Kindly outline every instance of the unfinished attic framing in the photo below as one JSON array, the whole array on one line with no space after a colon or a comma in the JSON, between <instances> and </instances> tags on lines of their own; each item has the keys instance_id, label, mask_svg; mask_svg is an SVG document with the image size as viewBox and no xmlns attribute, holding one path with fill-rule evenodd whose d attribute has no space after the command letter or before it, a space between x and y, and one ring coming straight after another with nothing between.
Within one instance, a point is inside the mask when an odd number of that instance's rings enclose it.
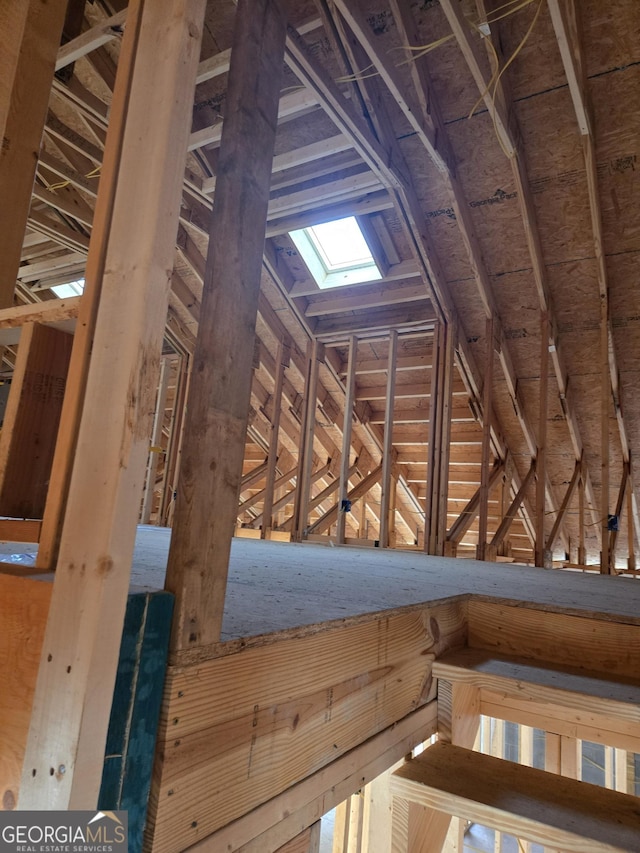
<instances>
[{"instance_id":1,"label":"unfinished attic framing","mask_svg":"<svg viewBox=\"0 0 640 853\"><path fill-rule=\"evenodd\" d=\"M319 853L321 816L338 806L332 853L468 853L467 821L487 828L496 850L511 835L526 851L634 851L640 847L640 588L635 564L640 522L635 458L640 449L640 187L640 6L633 0L309 0L20 0L0 7L0 549L0 799L3 810L122 809L129 811L130 850ZM602 781L582 770L594 750L602 751Z\"/></svg>"}]
</instances>

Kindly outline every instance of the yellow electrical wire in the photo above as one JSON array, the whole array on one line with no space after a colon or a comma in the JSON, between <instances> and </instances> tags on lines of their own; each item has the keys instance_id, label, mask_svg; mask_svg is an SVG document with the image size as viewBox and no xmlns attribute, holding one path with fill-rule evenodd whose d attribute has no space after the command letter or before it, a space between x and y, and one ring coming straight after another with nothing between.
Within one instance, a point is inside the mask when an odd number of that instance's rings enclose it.
<instances>
[{"instance_id":1,"label":"yellow electrical wire","mask_svg":"<svg viewBox=\"0 0 640 853\"><path fill-rule=\"evenodd\" d=\"M40 175L45 184L45 188L50 192L54 192L59 189L65 188L71 185L72 181L68 180L57 183L50 184ZM86 178L90 178L99 177L100 175L101 166L99 165L83 176Z\"/></svg>"}]
</instances>

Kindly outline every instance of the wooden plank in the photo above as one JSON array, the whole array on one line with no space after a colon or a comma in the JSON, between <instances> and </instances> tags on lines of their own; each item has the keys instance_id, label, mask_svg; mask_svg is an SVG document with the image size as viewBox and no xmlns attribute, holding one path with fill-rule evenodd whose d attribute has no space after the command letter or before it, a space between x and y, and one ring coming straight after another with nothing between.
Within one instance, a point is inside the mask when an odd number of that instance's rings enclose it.
<instances>
[{"instance_id":1,"label":"wooden plank","mask_svg":"<svg viewBox=\"0 0 640 853\"><path fill-rule=\"evenodd\" d=\"M391 508L391 492L392 486L391 479L393 459L393 417L396 383L396 363L398 347L398 334L396 330L392 330L389 339L387 375L385 402L385 416L382 459L381 490L380 527L379 539L381 548L389 547L391 522L390 516Z\"/></svg>"},{"instance_id":2,"label":"wooden plank","mask_svg":"<svg viewBox=\"0 0 640 853\"><path fill-rule=\"evenodd\" d=\"M3 44L3 82L0 91L0 135L2 142L0 149L0 199L4 200L0 207L0 256L3 260L0 270L0 309L12 305L23 240L31 199L31 195L53 76L55 59L61 36L67 4L66 0L54 0L44 3L39 0L29 0L18 5L23 10L3 11L0 21L0 40Z\"/></svg>"},{"instance_id":3,"label":"wooden plank","mask_svg":"<svg viewBox=\"0 0 640 853\"><path fill-rule=\"evenodd\" d=\"M447 535L447 541L456 544L460 542L473 523L478 512L480 501L480 488L478 488L459 516L453 523L450 528ZM503 462L495 461L489 480L489 489L491 489L502 475L504 467Z\"/></svg>"},{"instance_id":4,"label":"wooden plank","mask_svg":"<svg viewBox=\"0 0 640 853\"><path fill-rule=\"evenodd\" d=\"M0 519L0 541L37 543L40 540L41 522L36 520L12 519Z\"/></svg>"},{"instance_id":5,"label":"wooden plank","mask_svg":"<svg viewBox=\"0 0 640 853\"><path fill-rule=\"evenodd\" d=\"M304 538L309 531L307 526L310 507L311 483L314 453L314 439L316 424L316 415L318 399L319 369L320 364L324 359L324 346L315 338L308 346L308 360L304 394L304 419L301 425L299 460L299 474L297 482L295 510L296 514L294 534L295 539Z\"/></svg>"},{"instance_id":6,"label":"wooden plank","mask_svg":"<svg viewBox=\"0 0 640 853\"><path fill-rule=\"evenodd\" d=\"M621 722L615 718L610 719L594 713L557 706L553 706L530 699L523 699L505 691L493 691L487 688L480 688L480 713L487 716L541 729L545 731L570 740L582 739L635 752L640 748L640 742L633 727L630 728L628 721ZM568 769L573 764L575 774L576 762L575 750L566 747L563 765ZM563 775L572 775L563 768Z\"/></svg>"},{"instance_id":7,"label":"wooden plank","mask_svg":"<svg viewBox=\"0 0 640 853\"><path fill-rule=\"evenodd\" d=\"M130 5L119 65L86 283L81 309L87 304L88 337L77 350L78 334L74 338L75 383L69 441L60 468L74 464L63 519L52 599L43 648L21 786L20 808L96 808L136 530L167 309L168 289L175 248L182 174L174 165L184 158L205 4L201 1ZM101 486L100 512L95 511L96 471L107 472ZM92 351L84 394L85 352ZM115 327L120 331L116 347L112 336ZM79 429L72 428L81 410ZM66 769L50 775L50 767Z\"/></svg>"},{"instance_id":8,"label":"wooden plank","mask_svg":"<svg viewBox=\"0 0 640 853\"><path fill-rule=\"evenodd\" d=\"M437 743L398 770L393 777L394 791L404 798L442 810L535 842L575 853L609 853L634 850L637 845L637 798L533 768L527 767L444 743Z\"/></svg>"},{"instance_id":9,"label":"wooden plank","mask_svg":"<svg viewBox=\"0 0 640 853\"><path fill-rule=\"evenodd\" d=\"M236 518L251 387L252 349L246 346L247 338L253 340L257 313L269 186L283 58L285 21L277 0L264 0L257 6L240 1L236 15L225 122L219 161L219 175L212 218L202 304L187 413L174 525L165 586L177 596L172 648L186 648L215 641L219 637L225 593L229 552Z\"/></svg>"},{"instance_id":10,"label":"wooden plank","mask_svg":"<svg viewBox=\"0 0 640 853\"><path fill-rule=\"evenodd\" d=\"M593 618L581 618L575 615L554 612L548 609L526 609L471 599L469 603L469 645L474 648L493 650L501 654L525 657L570 666L583 664L585 669L632 678L636 677L640 663L640 626Z\"/></svg>"},{"instance_id":11,"label":"wooden plank","mask_svg":"<svg viewBox=\"0 0 640 853\"><path fill-rule=\"evenodd\" d=\"M568 486L559 511L554 522L553 527L546 545L546 549L552 552L558 535L565 519L567 511L575 490L577 484L581 476L581 462L577 461L575 466L571 481Z\"/></svg>"},{"instance_id":12,"label":"wooden plank","mask_svg":"<svg viewBox=\"0 0 640 853\"><path fill-rule=\"evenodd\" d=\"M356 336L351 336L349 343L347 373L345 388L345 396L342 445L339 484L339 496L341 500L348 500L347 496L349 485L350 457L352 437L353 411L355 395L357 353L358 342ZM345 544L346 510L341 506L337 521L336 544Z\"/></svg>"},{"instance_id":13,"label":"wooden plank","mask_svg":"<svg viewBox=\"0 0 640 853\"><path fill-rule=\"evenodd\" d=\"M42 518L46 501L73 339L69 334L38 323L24 325L0 439L0 514L11 517L37 519Z\"/></svg>"},{"instance_id":14,"label":"wooden plank","mask_svg":"<svg viewBox=\"0 0 640 853\"><path fill-rule=\"evenodd\" d=\"M1 806L3 810L13 810L17 806L21 774L28 733L39 662L52 589L51 583L0 574L0 675L3 687L0 693L0 784Z\"/></svg>"},{"instance_id":15,"label":"wooden plank","mask_svg":"<svg viewBox=\"0 0 640 853\"><path fill-rule=\"evenodd\" d=\"M435 733L437 726L436 702L432 701L405 717L393 726L376 735L302 781L192 847L193 853L215 853L220 849L241 850L245 853L269 853L286 839L342 802L361 788L362 784L374 779L404 756L414 746L422 742Z\"/></svg>"},{"instance_id":16,"label":"wooden plank","mask_svg":"<svg viewBox=\"0 0 640 853\"><path fill-rule=\"evenodd\" d=\"M373 470L361 481L349 491L347 498L353 503L368 493L371 488L379 482L382 474L382 463ZM319 519L309 526L308 533L321 533L337 521L340 503L336 502L332 508L325 513Z\"/></svg>"},{"instance_id":17,"label":"wooden plank","mask_svg":"<svg viewBox=\"0 0 640 853\"><path fill-rule=\"evenodd\" d=\"M81 296L63 299L49 300L45 302L39 302L11 307L0 310L0 329L8 329L17 328L29 322L44 323L57 323L65 320L74 319L78 316L79 307Z\"/></svg>"},{"instance_id":18,"label":"wooden plank","mask_svg":"<svg viewBox=\"0 0 640 853\"><path fill-rule=\"evenodd\" d=\"M598 672L593 672L547 662L507 656L479 649L469 648L448 653L433 663L433 676L452 682L486 688L495 692L503 691L524 701L530 700L570 709L573 713L580 710L627 721L634 730L636 738L640 733L640 687L633 680Z\"/></svg>"},{"instance_id":19,"label":"wooden plank","mask_svg":"<svg viewBox=\"0 0 640 853\"><path fill-rule=\"evenodd\" d=\"M110 41L121 36L123 26L126 20L127 10L124 9L107 18L102 22L61 46L58 52L55 64L55 70L57 71L73 63L77 60Z\"/></svg>"},{"instance_id":20,"label":"wooden plank","mask_svg":"<svg viewBox=\"0 0 640 853\"><path fill-rule=\"evenodd\" d=\"M305 637L294 637L186 667L170 668L153 797L155 814L147 841L158 853L181 850L244 815L366 741L432 698L430 673L432 657L438 650L461 643L463 629L463 604L451 603L366 621L349 626L342 625Z\"/></svg>"},{"instance_id":21,"label":"wooden plank","mask_svg":"<svg viewBox=\"0 0 640 853\"><path fill-rule=\"evenodd\" d=\"M320 835L320 821L318 821L310 827L306 829L301 833L278 849L277 853L319 853Z\"/></svg>"},{"instance_id":22,"label":"wooden plank","mask_svg":"<svg viewBox=\"0 0 640 853\"><path fill-rule=\"evenodd\" d=\"M491 542L491 546L496 550L496 554L502 544L519 509L522 504L527 490L535 474L535 460L533 460L525 477L515 495Z\"/></svg>"}]
</instances>

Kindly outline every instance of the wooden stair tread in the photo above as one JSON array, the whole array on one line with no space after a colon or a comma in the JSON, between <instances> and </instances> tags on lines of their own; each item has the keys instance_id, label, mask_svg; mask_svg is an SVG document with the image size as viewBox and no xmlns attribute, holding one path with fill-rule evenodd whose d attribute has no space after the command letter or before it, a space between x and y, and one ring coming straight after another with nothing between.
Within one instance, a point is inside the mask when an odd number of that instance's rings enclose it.
<instances>
[{"instance_id":1,"label":"wooden stair tread","mask_svg":"<svg viewBox=\"0 0 640 853\"><path fill-rule=\"evenodd\" d=\"M495 690L514 688L521 694L527 692L531 695L554 697L562 704L562 694L571 694L568 700L573 704L577 695L588 697L604 710L640 723L640 683L636 680L606 673L568 667L554 663L500 655L496 655L493 651L473 648L464 648L446 654L434 661L433 672L435 677L454 682L462 682Z\"/></svg>"},{"instance_id":2,"label":"wooden stair tread","mask_svg":"<svg viewBox=\"0 0 640 853\"><path fill-rule=\"evenodd\" d=\"M573 853L600 853L606 851L638 851L640 847L640 798L624 794L448 744L439 741L419 756L405 764L392 775L392 788L394 795L418 804L474 821L540 844L554 846Z\"/></svg>"}]
</instances>

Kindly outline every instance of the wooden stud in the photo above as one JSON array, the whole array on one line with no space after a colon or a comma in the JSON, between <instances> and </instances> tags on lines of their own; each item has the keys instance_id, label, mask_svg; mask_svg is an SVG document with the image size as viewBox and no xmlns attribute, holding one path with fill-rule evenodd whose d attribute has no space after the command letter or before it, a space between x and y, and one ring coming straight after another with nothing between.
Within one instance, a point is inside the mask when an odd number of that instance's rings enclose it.
<instances>
[{"instance_id":1,"label":"wooden stud","mask_svg":"<svg viewBox=\"0 0 640 853\"><path fill-rule=\"evenodd\" d=\"M547 558L545 552L546 490L547 468L547 429L548 407L548 376L549 354L549 318L547 312L542 312L540 327L540 374L539 391L540 395L536 461L536 526L535 565L542 567L547 564Z\"/></svg>"},{"instance_id":2,"label":"wooden stud","mask_svg":"<svg viewBox=\"0 0 640 853\"><path fill-rule=\"evenodd\" d=\"M318 398L318 378L320 362L324 360L324 346L315 338L309 345L308 354L307 374L305 388L305 413L300 435L299 468L300 472L297 482L295 513L295 525L294 538L298 540L305 537L307 532L310 499L311 495L311 482L314 453L314 441L316 422L316 413Z\"/></svg>"},{"instance_id":3,"label":"wooden stud","mask_svg":"<svg viewBox=\"0 0 640 853\"><path fill-rule=\"evenodd\" d=\"M383 454L381 488L382 492L380 518L380 531L379 535L380 547L389 547L390 542L389 515L391 507L391 487L393 456L393 423L395 392L396 366L398 343L398 334L396 330L392 330L389 339L389 345L387 369L387 377L383 447Z\"/></svg>"},{"instance_id":4,"label":"wooden stud","mask_svg":"<svg viewBox=\"0 0 640 853\"><path fill-rule=\"evenodd\" d=\"M280 422L280 416L282 408L282 396L284 381L284 373L290 359L290 344L281 341L278 346L276 361L275 385L273 395L273 402L270 427L268 457L262 519L261 537L265 539L267 532L273 530L273 509Z\"/></svg>"},{"instance_id":5,"label":"wooden stud","mask_svg":"<svg viewBox=\"0 0 640 853\"><path fill-rule=\"evenodd\" d=\"M170 371L170 363L168 357L163 357L161 365L160 380L158 388L151 441L151 449L149 454L141 516L141 524L149 524L154 505L156 479L159 457L162 452L161 447Z\"/></svg>"},{"instance_id":6,"label":"wooden stud","mask_svg":"<svg viewBox=\"0 0 640 853\"><path fill-rule=\"evenodd\" d=\"M564 522L567 512L577 484L580 479L582 471L582 466L579 460L575 466L571 481L568 486L559 511L557 515L551 532L547 541L546 548L549 552L552 552L559 532Z\"/></svg>"},{"instance_id":7,"label":"wooden stud","mask_svg":"<svg viewBox=\"0 0 640 853\"><path fill-rule=\"evenodd\" d=\"M494 337L494 320L493 316L486 320L486 366L484 382L483 409L484 415L482 437L482 449L478 541L476 552L476 558L484 561L487 541L488 523L489 489L491 454L491 417L493 409L494 354L495 350Z\"/></svg>"},{"instance_id":8,"label":"wooden stud","mask_svg":"<svg viewBox=\"0 0 640 853\"><path fill-rule=\"evenodd\" d=\"M508 509L491 542L491 546L496 549L496 553L502 544L517 513L524 499L527 490L535 474L536 463L534 458L531 463L529 470Z\"/></svg>"},{"instance_id":9,"label":"wooden stud","mask_svg":"<svg viewBox=\"0 0 640 853\"><path fill-rule=\"evenodd\" d=\"M106 735L117 665L154 403L177 226L182 177L175 166L185 155L205 4L202 0L177 1L172 4L131 3L119 68L100 192L106 198L94 234L92 275L101 275L100 297L87 384L42 655L23 770L19 806L26 809L95 809L101 780ZM114 327L120 332L114 347Z\"/></svg>"},{"instance_id":10,"label":"wooden stud","mask_svg":"<svg viewBox=\"0 0 640 853\"><path fill-rule=\"evenodd\" d=\"M349 342L349 348L346 384L341 461L339 487L340 500L347 499L347 495L349 484L350 454L352 437L353 410L355 394L357 351L357 340L356 336L351 336ZM337 544L345 544L346 512L342 507L338 517L336 538Z\"/></svg>"},{"instance_id":11,"label":"wooden stud","mask_svg":"<svg viewBox=\"0 0 640 853\"><path fill-rule=\"evenodd\" d=\"M217 640L221 626L231 542L236 519L250 397L252 351L245 343L254 338L260 284L266 215L284 47L285 19L277 0L263 0L258 5L240 0L237 11L224 125L200 319L186 420L173 533L168 561L166 587L176 595L172 648L187 648Z\"/></svg>"}]
</instances>

